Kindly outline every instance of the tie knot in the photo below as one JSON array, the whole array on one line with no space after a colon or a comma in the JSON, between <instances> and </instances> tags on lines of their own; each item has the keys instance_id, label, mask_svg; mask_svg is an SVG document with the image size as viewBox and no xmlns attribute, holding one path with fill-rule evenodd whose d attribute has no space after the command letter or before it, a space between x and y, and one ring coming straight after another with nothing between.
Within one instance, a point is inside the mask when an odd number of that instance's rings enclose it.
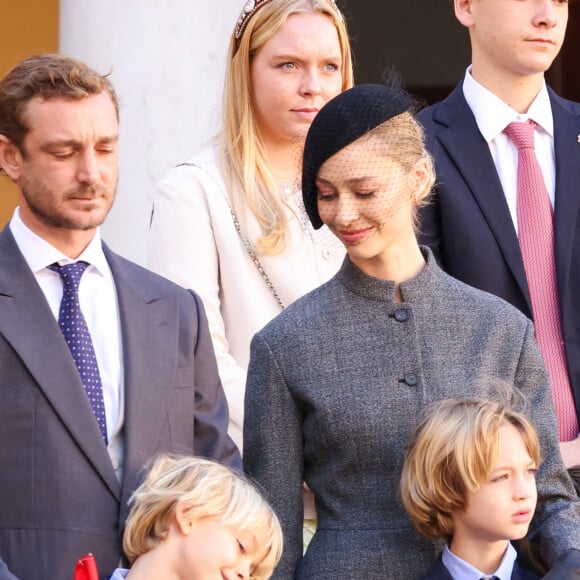
<instances>
[{"instance_id":1,"label":"tie knot","mask_svg":"<svg viewBox=\"0 0 580 580\"><path fill-rule=\"evenodd\" d=\"M57 263L54 263L48 266L48 268L58 273L63 281L64 285L72 285L77 290L82 276L89 264L83 261L79 261L77 262L62 266Z\"/></svg>"},{"instance_id":2,"label":"tie knot","mask_svg":"<svg viewBox=\"0 0 580 580\"><path fill-rule=\"evenodd\" d=\"M532 120L527 122L511 122L504 130L505 133L519 149L528 148L534 149L534 132L536 125Z\"/></svg>"}]
</instances>

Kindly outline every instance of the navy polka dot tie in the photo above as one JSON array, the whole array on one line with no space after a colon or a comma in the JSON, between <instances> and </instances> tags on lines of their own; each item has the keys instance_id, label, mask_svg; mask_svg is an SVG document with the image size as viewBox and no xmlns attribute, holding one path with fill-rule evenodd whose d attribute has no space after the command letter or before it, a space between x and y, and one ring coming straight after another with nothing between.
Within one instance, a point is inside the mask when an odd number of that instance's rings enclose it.
<instances>
[{"instance_id":1,"label":"navy polka dot tie","mask_svg":"<svg viewBox=\"0 0 580 580\"><path fill-rule=\"evenodd\" d=\"M58 322L79 372L103 438L107 443L106 418L101 380L97 361L92 341L86 321L80 308L78 290L81 278L89 263L80 261L75 263L62 266L55 263L48 267L52 270L60 274L63 284L63 295L60 307Z\"/></svg>"}]
</instances>

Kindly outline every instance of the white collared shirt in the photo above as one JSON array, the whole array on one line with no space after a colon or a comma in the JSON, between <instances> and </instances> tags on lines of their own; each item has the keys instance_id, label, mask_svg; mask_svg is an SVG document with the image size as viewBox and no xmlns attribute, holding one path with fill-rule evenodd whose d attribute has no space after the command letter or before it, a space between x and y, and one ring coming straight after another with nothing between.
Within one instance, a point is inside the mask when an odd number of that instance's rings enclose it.
<instances>
[{"instance_id":1,"label":"white collared shirt","mask_svg":"<svg viewBox=\"0 0 580 580\"><path fill-rule=\"evenodd\" d=\"M524 122L532 119L537 125L534 135L536 156L540 165L550 200L553 208L555 197L555 166L553 118L549 96L545 82L526 114L520 114L494 94L476 81L471 74L471 66L466 72L463 84L463 92L468 105L473 113L480 132L488 144L506 199L514 226L517 233L517 211L516 207L518 151L516 146L503 132L509 123L516 121Z\"/></svg>"},{"instance_id":2,"label":"white collared shirt","mask_svg":"<svg viewBox=\"0 0 580 580\"><path fill-rule=\"evenodd\" d=\"M16 243L39 285L56 320L57 321L63 292L63 287L60 275L46 267L56 262L62 265L82 260L90 263L81 279L79 287L79 302L90 332L101 377L106 418L109 454L119 481L122 473L123 442L122 433L124 418L124 371L120 320L115 283L109 266L102 249L100 234L98 229L93 239L77 260L72 260L31 230L23 223L19 213L19 208L16 208L9 226Z\"/></svg>"},{"instance_id":3,"label":"white collared shirt","mask_svg":"<svg viewBox=\"0 0 580 580\"><path fill-rule=\"evenodd\" d=\"M454 580L479 580L483 577L491 576L495 576L500 580L511 580L513 570L517 556L516 549L509 543L500 564L496 571L491 574L486 574L471 565L451 552L448 546L446 545L442 554L442 562Z\"/></svg>"}]
</instances>

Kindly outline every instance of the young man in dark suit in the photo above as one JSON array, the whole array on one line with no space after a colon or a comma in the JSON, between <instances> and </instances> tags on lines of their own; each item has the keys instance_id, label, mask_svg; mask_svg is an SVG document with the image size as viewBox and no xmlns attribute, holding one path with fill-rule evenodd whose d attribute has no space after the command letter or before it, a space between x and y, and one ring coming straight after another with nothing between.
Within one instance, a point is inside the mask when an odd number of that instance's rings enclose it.
<instances>
[{"instance_id":1,"label":"young man in dark suit","mask_svg":"<svg viewBox=\"0 0 580 580\"><path fill-rule=\"evenodd\" d=\"M129 497L138 485L143 464L160 452L196 454L241 468L239 453L227 434L228 414L202 305L196 295L116 255L100 239L99 229L113 204L118 178L118 102L110 81L76 60L53 54L26 58L0 81L0 168L18 187L19 205L7 227L0 234L0 506L0 557L20 580L53 580L72 576L75 562L83 553L94 552L101 573L109 575L122 558L121 537Z\"/></svg>"},{"instance_id":2,"label":"young man in dark suit","mask_svg":"<svg viewBox=\"0 0 580 580\"><path fill-rule=\"evenodd\" d=\"M426 130L428 147L436 162L437 185L433 201L420 215L420 241L430 246L446 271L458 279L506 299L535 321L536 337L549 371L559 427L560 448L566 468L580 465L580 439L577 432L580 413L580 301L576 298L580 282L580 194L580 105L560 98L545 83L544 76L563 44L568 16L568 1L555 0L454 0L455 17L469 30L473 58L463 81L445 100L420 112L419 118ZM511 127L530 129L535 161L521 161L519 145ZM528 186L533 173L535 186Z\"/></svg>"}]
</instances>

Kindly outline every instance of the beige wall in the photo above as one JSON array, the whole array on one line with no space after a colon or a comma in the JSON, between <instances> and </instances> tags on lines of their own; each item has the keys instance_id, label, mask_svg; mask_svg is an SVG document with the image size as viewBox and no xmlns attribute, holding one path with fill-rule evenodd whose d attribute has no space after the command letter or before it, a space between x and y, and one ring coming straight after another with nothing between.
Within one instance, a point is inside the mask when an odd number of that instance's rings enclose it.
<instances>
[{"instance_id":1,"label":"beige wall","mask_svg":"<svg viewBox=\"0 0 580 580\"><path fill-rule=\"evenodd\" d=\"M19 0L15 2L6 2L2 4L1 15L2 24L0 35L0 76L4 76L7 71L25 57L34 54L46 52L58 52L58 0ZM16 191L15 187L6 176L0 174L0 230L8 220L17 202Z\"/></svg>"}]
</instances>

